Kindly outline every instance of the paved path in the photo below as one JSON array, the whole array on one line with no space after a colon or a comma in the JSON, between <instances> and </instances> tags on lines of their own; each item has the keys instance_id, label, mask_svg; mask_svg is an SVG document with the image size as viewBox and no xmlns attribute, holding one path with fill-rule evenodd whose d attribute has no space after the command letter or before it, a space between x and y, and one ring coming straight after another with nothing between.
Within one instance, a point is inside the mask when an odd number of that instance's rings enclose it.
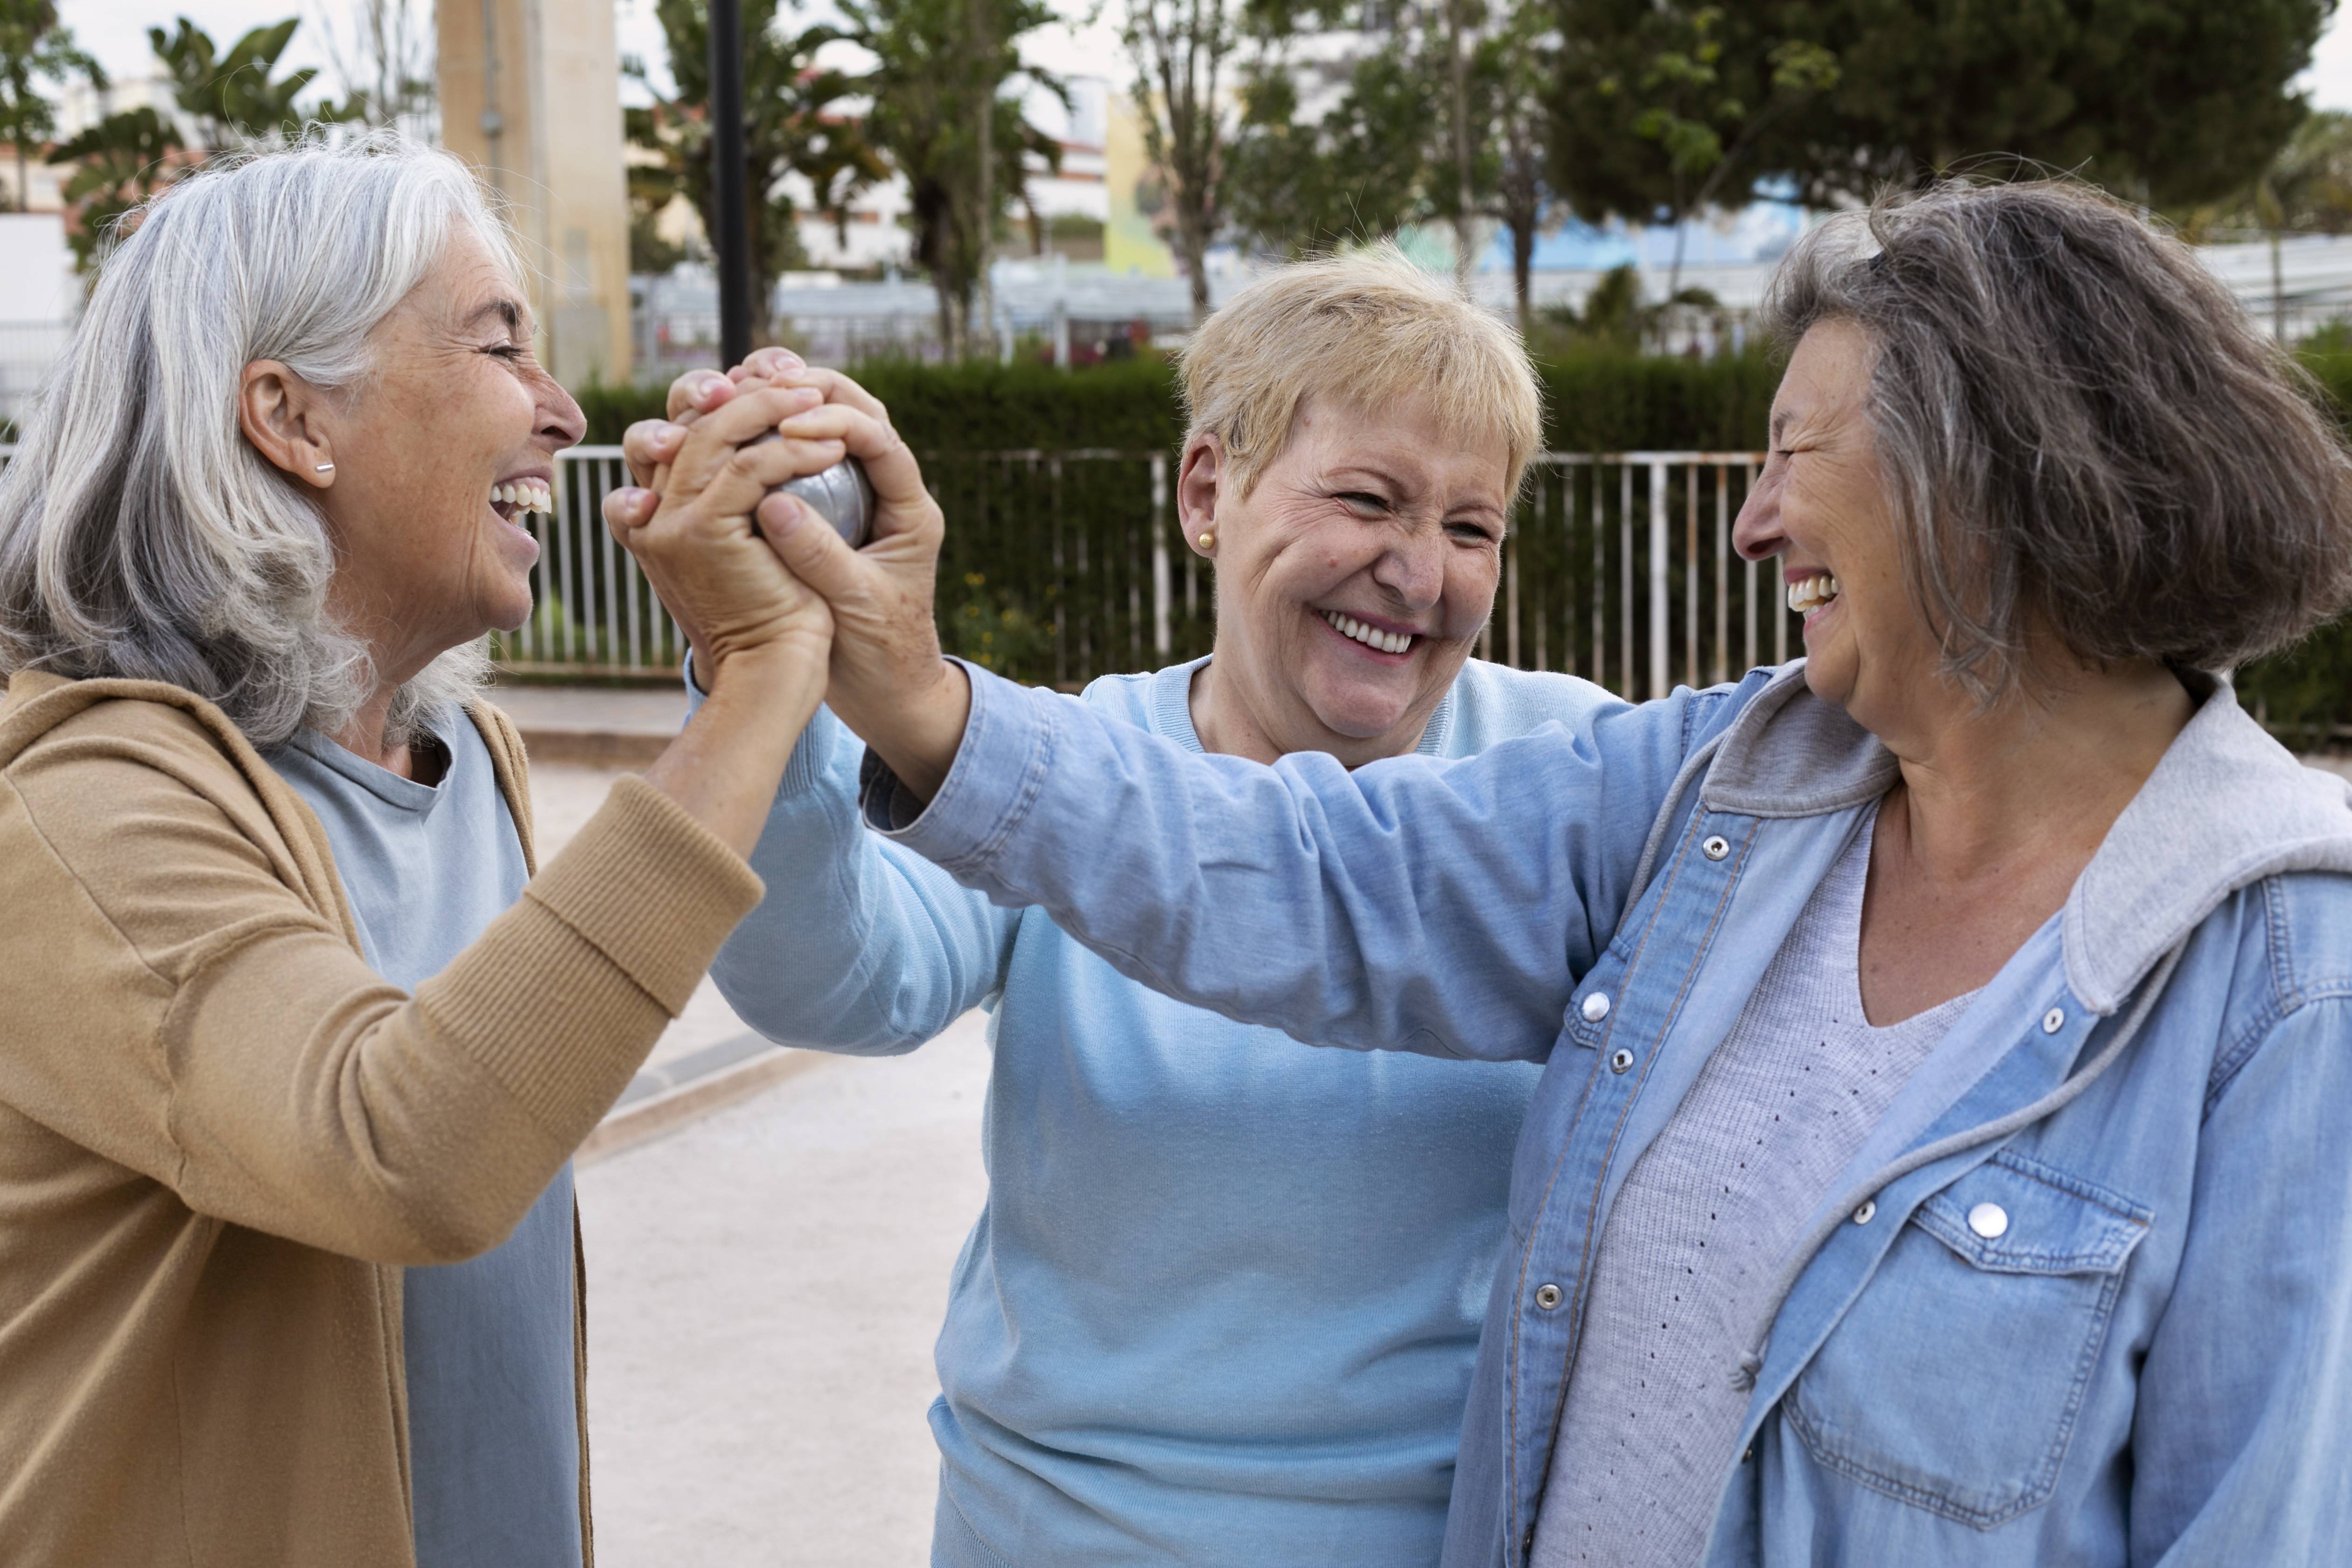
<instances>
[{"instance_id":1,"label":"paved path","mask_svg":"<svg viewBox=\"0 0 2352 1568\"><path fill-rule=\"evenodd\" d=\"M930 1357L956 1254L985 1196L978 1124L988 1065L982 1016L973 1014L912 1057L824 1060L754 1099L579 1170L577 1183L588 1257L593 1481L599 1568L920 1568L927 1563L937 1462L924 1412L938 1392ZM604 801L616 770L552 763L532 766L533 803L542 857L551 857ZM746 1032L708 980L656 1047L650 1065L674 1064Z\"/></svg>"},{"instance_id":2,"label":"paved path","mask_svg":"<svg viewBox=\"0 0 2352 1568\"><path fill-rule=\"evenodd\" d=\"M621 1152L578 1173L587 1258L594 1510L599 1568L919 1568L927 1563L937 1461L924 1413L938 1391L930 1358L953 1263L985 1193L977 1125L988 1066L981 1016L973 1014L913 1056L833 1061L662 1140Z\"/></svg>"}]
</instances>

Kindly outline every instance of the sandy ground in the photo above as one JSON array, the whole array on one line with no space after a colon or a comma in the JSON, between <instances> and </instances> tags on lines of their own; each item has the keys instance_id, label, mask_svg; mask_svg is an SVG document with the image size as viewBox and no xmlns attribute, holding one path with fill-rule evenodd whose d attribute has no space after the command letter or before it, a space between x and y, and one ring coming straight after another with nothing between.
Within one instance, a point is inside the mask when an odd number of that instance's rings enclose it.
<instances>
[{"instance_id":1,"label":"sandy ground","mask_svg":"<svg viewBox=\"0 0 2352 1568\"><path fill-rule=\"evenodd\" d=\"M930 1358L954 1259L985 1195L977 1125L988 1067L981 1016L973 1014L912 1057L828 1060L754 1099L577 1173L587 1256L593 1484L599 1568L918 1568L927 1562L937 1461L924 1414L938 1390ZM600 805L614 771L545 763L531 772L542 854L551 855ZM708 981L655 1050L658 1062L730 1038L745 1029Z\"/></svg>"},{"instance_id":2,"label":"sandy ground","mask_svg":"<svg viewBox=\"0 0 2352 1568\"><path fill-rule=\"evenodd\" d=\"M578 1175L589 1267L590 1405L599 1567L789 1565L793 1568L918 1568L928 1561L937 1459L924 1414L939 1390L930 1360L953 1263L985 1193L977 1131L988 1060L977 1014L911 1057L834 1062L662 1140L616 1154Z\"/></svg>"}]
</instances>

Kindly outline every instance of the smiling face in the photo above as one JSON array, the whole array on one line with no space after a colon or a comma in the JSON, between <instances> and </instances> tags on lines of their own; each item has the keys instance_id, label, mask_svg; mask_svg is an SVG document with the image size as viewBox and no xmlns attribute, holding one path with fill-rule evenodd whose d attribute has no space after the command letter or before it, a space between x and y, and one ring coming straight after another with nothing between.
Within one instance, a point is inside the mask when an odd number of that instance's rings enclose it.
<instances>
[{"instance_id":1,"label":"smiling face","mask_svg":"<svg viewBox=\"0 0 2352 1568\"><path fill-rule=\"evenodd\" d=\"M1781 557L1782 581L1791 608L1803 612L1808 686L1882 736L1924 692L1943 691L1937 641L1905 582L1896 534L1866 414L1874 349L1863 331L1847 321L1828 319L1808 330L1791 356L1771 411L1771 453L1739 516L1733 541L1748 560Z\"/></svg>"},{"instance_id":2,"label":"smiling face","mask_svg":"<svg viewBox=\"0 0 2352 1568\"><path fill-rule=\"evenodd\" d=\"M1189 541L1213 529L1219 624L1202 739L1213 749L1263 756L1304 750L1328 751L1349 764L1412 751L1487 619L1496 587L1507 511L1507 449L1500 437L1467 444L1447 436L1430 410L1410 403L1369 414L1311 399L1297 414L1288 446L1262 469L1247 497L1233 495L1214 437L1197 435L1188 446L1179 489Z\"/></svg>"},{"instance_id":3,"label":"smiling face","mask_svg":"<svg viewBox=\"0 0 2352 1568\"><path fill-rule=\"evenodd\" d=\"M521 525L525 510L547 510L557 453L583 438L585 421L577 405L532 357L530 308L518 286L478 239L460 227L426 277L368 335L374 373L350 397L321 399L311 416L336 467L320 498L339 554L330 605L343 626L376 645L381 679L405 680L438 653L495 629L512 630L529 619L538 545Z\"/></svg>"}]
</instances>

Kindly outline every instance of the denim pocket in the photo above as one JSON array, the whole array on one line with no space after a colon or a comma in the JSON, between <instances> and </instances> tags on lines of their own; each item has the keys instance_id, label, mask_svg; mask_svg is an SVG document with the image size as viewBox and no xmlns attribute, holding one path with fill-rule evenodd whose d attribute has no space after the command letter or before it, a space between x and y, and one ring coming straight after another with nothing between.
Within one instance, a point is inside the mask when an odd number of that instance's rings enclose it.
<instances>
[{"instance_id":1,"label":"denim pocket","mask_svg":"<svg viewBox=\"0 0 2352 1568\"><path fill-rule=\"evenodd\" d=\"M1788 1422L1816 1461L1870 1488L1971 1526L1990 1530L2049 1499L2120 1289L2125 1264L2151 1223L2152 1213L2116 1194L2006 1150L1923 1203L1782 1405Z\"/></svg>"}]
</instances>

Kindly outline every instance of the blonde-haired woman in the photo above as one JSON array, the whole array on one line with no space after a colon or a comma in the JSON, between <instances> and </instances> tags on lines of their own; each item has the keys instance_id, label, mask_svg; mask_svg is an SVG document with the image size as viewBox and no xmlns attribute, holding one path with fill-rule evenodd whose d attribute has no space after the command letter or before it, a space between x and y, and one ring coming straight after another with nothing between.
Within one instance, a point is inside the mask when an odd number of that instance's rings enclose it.
<instances>
[{"instance_id":1,"label":"blonde-haired woman","mask_svg":"<svg viewBox=\"0 0 2352 1568\"><path fill-rule=\"evenodd\" d=\"M869 1056L913 1050L973 1005L992 1005L993 1067L984 1136L992 1189L956 1271L937 1359L944 1394L930 1415L943 1459L935 1564L1428 1564L1437 1559L1484 1297L1504 1245L1510 1154L1536 1075L1525 1067L1297 1049L1124 980L1036 911L998 908L859 827L856 742L822 713L788 771L753 861L773 893L729 943L713 973L740 1016L780 1041ZM1556 720L1575 722L1605 700L1589 683L1470 660L1494 601L1510 501L1540 435L1538 389L1519 343L1506 325L1392 256L1363 255L1286 268L1233 299L1193 336L1182 370L1192 416L1177 491L1187 543L1216 564L1217 640L1209 658L1093 684L1087 701L1190 748L1270 761L1292 751L1327 752L1350 765L1407 752L1458 757ZM674 449L677 425L630 432L641 473ZM676 406L710 406L716 375L680 382ZM838 377L803 372L877 419L881 409ZM622 522L650 500L641 492L613 503Z\"/></svg>"}]
</instances>

